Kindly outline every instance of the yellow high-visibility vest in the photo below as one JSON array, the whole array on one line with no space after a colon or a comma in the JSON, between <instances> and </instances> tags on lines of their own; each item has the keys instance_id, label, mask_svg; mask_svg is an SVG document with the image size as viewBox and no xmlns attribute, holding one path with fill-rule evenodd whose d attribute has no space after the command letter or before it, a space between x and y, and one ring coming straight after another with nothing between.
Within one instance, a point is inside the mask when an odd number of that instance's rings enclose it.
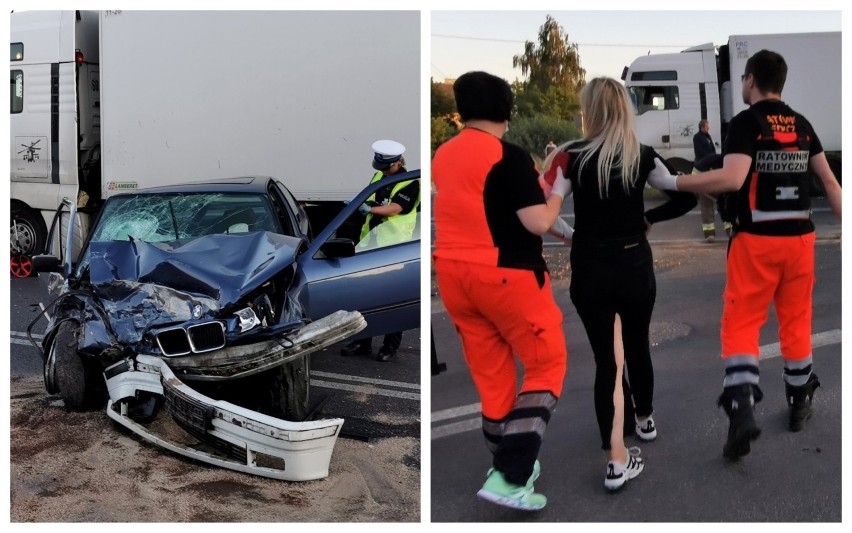
<instances>
[{"instance_id":1,"label":"yellow high-visibility vest","mask_svg":"<svg viewBox=\"0 0 852 533\"><path fill-rule=\"evenodd\" d=\"M411 240L417 221L417 208L420 202L420 191L409 213L389 216L372 230L375 236L375 242L372 243L370 224L374 215L371 213L366 216L366 220L362 228L358 248L366 248L372 246L382 247ZM389 197L389 203L393 203L394 196L401 190L413 182L415 180L408 180L399 183L394 186ZM378 170L371 180L371 184L381 180L384 174ZM375 202L375 192L366 200Z\"/></svg>"}]
</instances>

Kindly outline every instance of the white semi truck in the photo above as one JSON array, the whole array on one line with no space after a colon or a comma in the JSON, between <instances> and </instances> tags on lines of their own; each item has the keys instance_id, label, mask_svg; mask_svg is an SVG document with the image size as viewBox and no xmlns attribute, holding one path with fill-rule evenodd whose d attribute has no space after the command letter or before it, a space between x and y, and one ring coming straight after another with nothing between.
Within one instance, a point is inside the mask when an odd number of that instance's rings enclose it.
<instances>
[{"instance_id":1,"label":"white semi truck","mask_svg":"<svg viewBox=\"0 0 852 533\"><path fill-rule=\"evenodd\" d=\"M836 177L840 180L841 120L841 32L792 34L738 35L730 36L727 43L716 48L712 43L702 44L675 54L657 54L638 57L621 75L636 107L636 126L641 143L652 146L676 169L687 173L691 171L694 156L692 139L702 118L711 122L711 134L719 152L730 120L747 106L742 99L740 83L747 59L756 52L765 49L781 53L788 65L788 74L782 97L786 103L809 119L820 138Z\"/></svg>"},{"instance_id":2,"label":"white semi truck","mask_svg":"<svg viewBox=\"0 0 852 533\"><path fill-rule=\"evenodd\" d=\"M49 221L63 198L76 199L83 217L81 231L87 231L86 214L95 214L103 199L117 191L177 183L247 175L273 176L281 179L307 208L316 229L366 186L373 172L371 144L377 139L394 139L405 145L408 169L420 168L420 19L417 11L31 11L11 14L11 185L12 253L28 256L43 251Z\"/></svg>"}]
</instances>

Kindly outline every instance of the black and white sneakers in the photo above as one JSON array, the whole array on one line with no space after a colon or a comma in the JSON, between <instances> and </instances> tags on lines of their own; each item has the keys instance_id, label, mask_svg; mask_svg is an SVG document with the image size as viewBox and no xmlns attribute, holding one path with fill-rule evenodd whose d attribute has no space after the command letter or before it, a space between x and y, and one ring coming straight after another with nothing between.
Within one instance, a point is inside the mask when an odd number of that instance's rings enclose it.
<instances>
[{"instance_id":1,"label":"black and white sneakers","mask_svg":"<svg viewBox=\"0 0 852 533\"><path fill-rule=\"evenodd\" d=\"M615 461L608 462L605 480L605 487L611 491L615 491L619 489L630 479L637 477L644 470L644 463L640 456L641 450L637 447L633 447L628 450L628 458L625 464Z\"/></svg>"},{"instance_id":2,"label":"black and white sneakers","mask_svg":"<svg viewBox=\"0 0 852 533\"><path fill-rule=\"evenodd\" d=\"M644 422L640 422L637 417L636 421L635 434L641 441L648 442L655 440L657 436L657 433L653 418L651 415Z\"/></svg>"}]
</instances>

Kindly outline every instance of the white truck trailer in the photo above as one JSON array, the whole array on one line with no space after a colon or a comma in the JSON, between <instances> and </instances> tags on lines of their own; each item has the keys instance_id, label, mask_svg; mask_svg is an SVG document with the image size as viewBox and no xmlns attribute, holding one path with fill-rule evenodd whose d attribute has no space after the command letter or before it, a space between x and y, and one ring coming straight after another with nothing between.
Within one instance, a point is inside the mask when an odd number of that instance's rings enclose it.
<instances>
[{"instance_id":1,"label":"white truck trailer","mask_svg":"<svg viewBox=\"0 0 852 533\"><path fill-rule=\"evenodd\" d=\"M637 112L636 125L641 143L652 146L677 169L687 173L691 171L694 156L692 139L702 118L711 122L711 134L720 152L729 121L747 106L742 100L740 80L749 57L763 48L780 53L788 64L788 74L782 97L786 103L809 119L823 144L836 177L840 180L841 120L841 32L814 33L729 36L728 43L718 47L718 52L712 43L695 46L675 54L657 54L638 57L623 72L622 79L630 92Z\"/></svg>"},{"instance_id":2,"label":"white truck trailer","mask_svg":"<svg viewBox=\"0 0 852 533\"><path fill-rule=\"evenodd\" d=\"M119 190L246 175L266 175L281 178L299 200L306 203L315 226L322 226L339 207L366 186L371 176L372 143L379 139L394 139L405 145L408 169L420 167L420 19L417 11L36 11L11 14L11 190L12 252L29 255L43 251L47 226L62 198L77 198L83 214L96 212L102 200Z\"/></svg>"}]
</instances>

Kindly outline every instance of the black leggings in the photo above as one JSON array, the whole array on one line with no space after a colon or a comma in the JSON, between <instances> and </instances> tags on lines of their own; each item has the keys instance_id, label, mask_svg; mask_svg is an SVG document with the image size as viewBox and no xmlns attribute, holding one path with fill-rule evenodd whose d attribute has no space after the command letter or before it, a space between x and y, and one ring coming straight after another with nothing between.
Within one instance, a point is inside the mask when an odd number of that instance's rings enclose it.
<instances>
[{"instance_id":1,"label":"black leggings","mask_svg":"<svg viewBox=\"0 0 852 533\"><path fill-rule=\"evenodd\" d=\"M570 290L571 299L582 321L593 350L596 366L594 393L596 413L604 450L609 450L614 416L613 397L617 372L614 348L613 328L616 313L621 316L625 364L623 383L625 403L625 431L632 432L634 426L633 406L637 417L645 417L653 414L653 395L654 379L649 344L649 328L656 295L656 286L651 249L644 236L626 241L611 243L574 241L570 255L572 271Z\"/></svg>"}]
</instances>

